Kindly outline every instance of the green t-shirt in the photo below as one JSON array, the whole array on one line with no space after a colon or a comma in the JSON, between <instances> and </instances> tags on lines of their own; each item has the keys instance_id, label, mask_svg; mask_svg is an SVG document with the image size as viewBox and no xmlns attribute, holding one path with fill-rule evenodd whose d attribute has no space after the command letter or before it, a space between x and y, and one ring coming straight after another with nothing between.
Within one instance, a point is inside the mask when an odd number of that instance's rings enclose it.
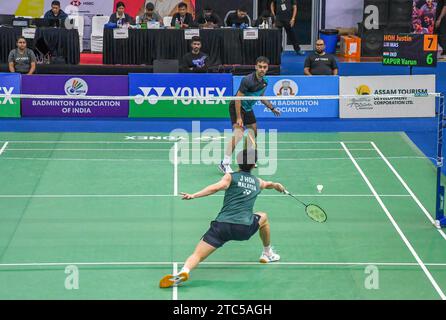
<instances>
[{"instance_id":1,"label":"green t-shirt","mask_svg":"<svg viewBox=\"0 0 446 320\"><path fill-rule=\"evenodd\" d=\"M256 198L261 193L259 179L247 172L240 171L231 174L232 178L231 184L225 193L223 206L215 221L237 224L250 225L253 223L254 215L253 209Z\"/></svg>"}]
</instances>

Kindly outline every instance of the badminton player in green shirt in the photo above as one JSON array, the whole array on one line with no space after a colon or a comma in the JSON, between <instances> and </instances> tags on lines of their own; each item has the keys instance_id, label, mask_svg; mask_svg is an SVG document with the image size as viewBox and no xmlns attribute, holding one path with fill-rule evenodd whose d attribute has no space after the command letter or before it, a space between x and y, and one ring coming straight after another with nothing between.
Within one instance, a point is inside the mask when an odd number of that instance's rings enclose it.
<instances>
[{"instance_id":1,"label":"badminton player in green shirt","mask_svg":"<svg viewBox=\"0 0 446 320\"><path fill-rule=\"evenodd\" d=\"M199 263L206 259L209 255L229 241L233 240L238 241L248 240L259 230L260 235L264 248L260 258L260 263L268 263L280 260L280 256L272 249L270 241L270 228L267 214L263 212L252 212L257 197L263 189L274 189L279 192L284 192L284 187L279 183L263 181L250 173L257 160L257 153L254 149L244 150L236 156L240 171L228 173L218 182L208 186L195 194L182 193L183 200L190 200L211 195L219 191L225 190L223 206L216 219L211 222L209 230L204 234L193 253L186 261L180 272L175 275L170 274L163 277L159 284L161 288L167 288L179 284L188 280L190 271L197 267Z\"/></svg>"}]
</instances>

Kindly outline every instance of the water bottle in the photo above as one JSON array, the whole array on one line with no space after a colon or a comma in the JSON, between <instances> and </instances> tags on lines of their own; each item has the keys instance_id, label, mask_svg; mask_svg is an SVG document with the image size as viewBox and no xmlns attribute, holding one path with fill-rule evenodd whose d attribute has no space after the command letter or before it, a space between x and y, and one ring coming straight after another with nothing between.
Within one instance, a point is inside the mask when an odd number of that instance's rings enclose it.
<instances>
[{"instance_id":1,"label":"water bottle","mask_svg":"<svg viewBox=\"0 0 446 320\"><path fill-rule=\"evenodd\" d=\"M180 23L178 19L176 19L175 22L175 29L180 29Z\"/></svg>"},{"instance_id":2,"label":"water bottle","mask_svg":"<svg viewBox=\"0 0 446 320\"><path fill-rule=\"evenodd\" d=\"M140 17L138 16L136 16L136 25L139 25L140 23Z\"/></svg>"},{"instance_id":3,"label":"water bottle","mask_svg":"<svg viewBox=\"0 0 446 320\"><path fill-rule=\"evenodd\" d=\"M268 29L271 29L272 27L272 18L270 17L268 17Z\"/></svg>"}]
</instances>

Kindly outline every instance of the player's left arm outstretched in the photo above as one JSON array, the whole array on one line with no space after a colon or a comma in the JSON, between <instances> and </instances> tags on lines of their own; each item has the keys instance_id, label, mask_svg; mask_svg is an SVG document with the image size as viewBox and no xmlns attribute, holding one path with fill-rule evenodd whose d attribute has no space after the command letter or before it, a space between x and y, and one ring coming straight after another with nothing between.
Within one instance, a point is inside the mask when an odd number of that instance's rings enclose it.
<instances>
[{"instance_id":1,"label":"player's left arm outstretched","mask_svg":"<svg viewBox=\"0 0 446 320\"><path fill-rule=\"evenodd\" d=\"M189 194L187 193L181 192L182 198L184 200L189 200L202 197L208 196L213 194L219 191L225 190L229 187L231 183L232 177L230 174L225 174L222 179L218 182L214 184L210 185L199 191L193 194Z\"/></svg>"}]
</instances>

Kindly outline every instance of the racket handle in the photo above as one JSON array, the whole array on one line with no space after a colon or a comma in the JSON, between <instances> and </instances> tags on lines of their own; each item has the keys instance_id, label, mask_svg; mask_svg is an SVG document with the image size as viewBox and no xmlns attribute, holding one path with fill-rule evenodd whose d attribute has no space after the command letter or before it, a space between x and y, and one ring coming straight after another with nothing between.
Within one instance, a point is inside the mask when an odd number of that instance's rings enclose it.
<instances>
[{"instance_id":1,"label":"racket handle","mask_svg":"<svg viewBox=\"0 0 446 320\"><path fill-rule=\"evenodd\" d=\"M285 189L283 192L284 194L289 195L290 195L290 192L289 191Z\"/></svg>"}]
</instances>

